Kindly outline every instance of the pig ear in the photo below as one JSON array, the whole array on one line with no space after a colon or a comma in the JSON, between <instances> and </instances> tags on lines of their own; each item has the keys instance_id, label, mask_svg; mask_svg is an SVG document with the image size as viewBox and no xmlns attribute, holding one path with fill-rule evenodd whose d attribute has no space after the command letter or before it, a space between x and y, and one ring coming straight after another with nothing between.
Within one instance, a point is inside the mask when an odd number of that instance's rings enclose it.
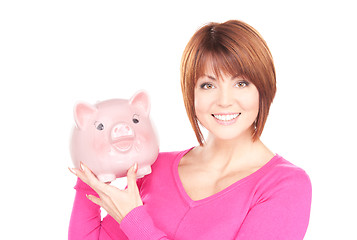
<instances>
[{"instance_id":1,"label":"pig ear","mask_svg":"<svg viewBox=\"0 0 357 240\"><path fill-rule=\"evenodd\" d=\"M147 116L149 115L150 111L150 102L148 94L144 91L141 91L137 93L130 99L129 104L137 108Z\"/></svg>"},{"instance_id":2,"label":"pig ear","mask_svg":"<svg viewBox=\"0 0 357 240\"><path fill-rule=\"evenodd\" d=\"M74 108L74 117L76 124L79 129L82 129L91 124L91 120L97 111L97 109L95 106L85 103L77 103Z\"/></svg>"}]
</instances>

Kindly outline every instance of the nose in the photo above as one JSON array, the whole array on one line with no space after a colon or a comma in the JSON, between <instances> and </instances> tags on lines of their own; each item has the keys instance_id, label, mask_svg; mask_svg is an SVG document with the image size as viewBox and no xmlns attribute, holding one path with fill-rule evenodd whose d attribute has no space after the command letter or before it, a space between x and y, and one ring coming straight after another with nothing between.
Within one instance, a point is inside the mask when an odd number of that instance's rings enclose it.
<instances>
[{"instance_id":1,"label":"nose","mask_svg":"<svg viewBox=\"0 0 357 240\"><path fill-rule=\"evenodd\" d=\"M111 135L112 139L115 140L116 140L123 137L132 137L134 136L134 132L133 130L128 124L124 123L120 123L116 125L115 125L112 130Z\"/></svg>"},{"instance_id":2,"label":"nose","mask_svg":"<svg viewBox=\"0 0 357 240\"><path fill-rule=\"evenodd\" d=\"M233 103L233 94L230 90L226 89L220 89L219 92L217 102L219 106L225 108L230 107Z\"/></svg>"}]
</instances>

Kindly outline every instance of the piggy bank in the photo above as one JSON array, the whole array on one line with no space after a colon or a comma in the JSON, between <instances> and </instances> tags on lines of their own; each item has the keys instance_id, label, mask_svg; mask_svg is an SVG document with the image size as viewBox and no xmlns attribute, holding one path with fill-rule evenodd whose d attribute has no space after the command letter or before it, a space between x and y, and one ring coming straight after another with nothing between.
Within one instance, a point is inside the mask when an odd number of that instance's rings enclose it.
<instances>
[{"instance_id":1,"label":"piggy bank","mask_svg":"<svg viewBox=\"0 0 357 240\"><path fill-rule=\"evenodd\" d=\"M74 117L76 125L73 129L70 146L71 157L75 167L79 169L81 161L90 168L100 181L105 182L110 182L118 178L126 176L128 170L134 163L138 163L137 177L139 178L151 173L151 166L155 161L158 155L159 149L158 139L149 117L150 109L150 102L147 94L143 91L136 93L131 99L112 99L100 102L94 105L83 103L76 104L74 110Z\"/></svg>"}]
</instances>

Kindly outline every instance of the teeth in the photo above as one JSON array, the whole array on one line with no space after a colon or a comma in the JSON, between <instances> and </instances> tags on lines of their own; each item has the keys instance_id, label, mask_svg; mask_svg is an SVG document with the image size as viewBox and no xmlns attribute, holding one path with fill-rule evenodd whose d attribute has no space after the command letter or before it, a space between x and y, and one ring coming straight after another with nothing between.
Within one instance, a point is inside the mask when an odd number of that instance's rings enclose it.
<instances>
[{"instance_id":1,"label":"teeth","mask_svg":"<svg viewBox=\"0 0 357 240\"><path fill-rule=\"evenodd\" d=\"M228 121L232 120L236 118L240 115L240 113L238 114L225 115L211 114L217 119L223 121Z\"/></svg>"}]
</instances>

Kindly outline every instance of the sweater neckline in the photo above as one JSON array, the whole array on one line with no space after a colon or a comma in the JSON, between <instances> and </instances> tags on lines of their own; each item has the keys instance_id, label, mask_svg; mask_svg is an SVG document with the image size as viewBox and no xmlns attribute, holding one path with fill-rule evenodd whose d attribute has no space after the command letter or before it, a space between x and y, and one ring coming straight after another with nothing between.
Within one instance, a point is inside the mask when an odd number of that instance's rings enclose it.
<instances>
[{"instance_id":1,"label":"sweater neckline","mask_svg":"<svg viewBox=\"0 0 357 240\"><path fill-rule=\"evenodd\" d=\"M187 193L183 186L183 184L179 176L178 169L179 164L182 158L190 151L195 147L193 147L186 150L179 152L176 157L173 163L173 175L175 180L176 186L181 196L186 203L191 207L199 206L205 203L213 200L219 198L237 187L261 175L265 172L272 166L273 166L276 161L282 157L276 154L265 164L260 168L254 172L247 176L235 182L227 187L216 193L205 198L197 200L193 200Z\"/></svg>"}]
</instances>

